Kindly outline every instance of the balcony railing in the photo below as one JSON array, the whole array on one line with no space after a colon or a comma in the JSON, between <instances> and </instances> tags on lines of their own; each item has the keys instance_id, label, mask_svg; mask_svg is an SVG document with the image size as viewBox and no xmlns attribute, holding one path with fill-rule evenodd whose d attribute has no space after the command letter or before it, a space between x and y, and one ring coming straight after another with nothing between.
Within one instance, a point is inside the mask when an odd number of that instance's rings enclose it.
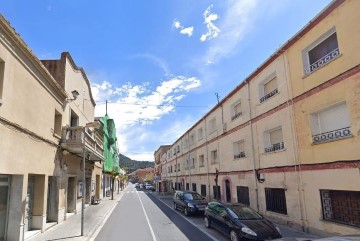
<instances>
[{"instance_id":1,"label":"balcony railing","mask_svg":"<svg viewBox=\"0 0 360 241\"><path fill-rule=\"evenodd\" d=\"M274 90L264 96L260 98L260 103L261 103L273 96L278 93L278 89L274 89Z\"/></svg>"},{"instance_id":2,"label":"balcony railing","mask_svg":"<svg viewBox=\"0 0 360 241\"><path fill-rule=\"evenodd\" d=\"M332 141L337 139L341 139L352 136L351 132L350 127L346 127L344 128L322 133L321 134L313 135L313 143L315 144L327 142Z\"/></svg>"},{"instance_id":3,"label":"balcony railing","mask_svg":"<svg viewBox=\"0 0 360 241\"><path fill-rule=\"evenodd\" d=\"M72 153L77 154L81 156L83 155L84 142L85 140L85 150L89 156L89 160L96 161L104 161L103 137L97 132L91 132L86 126L83 132L83 127L79 126L76 127L63 127L62 131L61 142L61 147L66 150Z\"/></svg>"},{"instance_id":4,"label":"balcony railing","mask_svg":"<svg viewBox=\"0 0 360 241\"><path fill-rule=\"evenodd\" d=\"M268 147L267 147L264 149L265 153L268 153L284 149L284 142L280 142L280 143L273 144L272 146Z\"/></svg>"},{"instance_id":5,"label":"balcony railing","mask_svg":"<svg viewBox=\"0 0 360 241\"><path fill-rule=\"evenodd\" d=\"M312 64L308 67L304 69L304 71L306 75L309 74L314 71L320 68L331 61L332 60L339 56L340 53L338 48L335 49L318 60Z\"/></svg>"},{"instance_id":6,"label":"balcony railing","mask_svg":"<svg viewBox=\"0 0 360 241\"><path fill-rule=\"evenodd\" d=\"M234 154L234 159L244 158L245 156L245 152L243 151L237 154Z\"/></svg>"},{"instance_id":7,"label":"balcony railing","mask_svg":"<svg viewBox=\"0 0 360 241\"><path fill-rule=\"evenodd\" d=\"M237 112L239 113L233 114L235 115L231 117L232 122L233 121L242 115L242 112Z\"/></svg>"}]
</instances>

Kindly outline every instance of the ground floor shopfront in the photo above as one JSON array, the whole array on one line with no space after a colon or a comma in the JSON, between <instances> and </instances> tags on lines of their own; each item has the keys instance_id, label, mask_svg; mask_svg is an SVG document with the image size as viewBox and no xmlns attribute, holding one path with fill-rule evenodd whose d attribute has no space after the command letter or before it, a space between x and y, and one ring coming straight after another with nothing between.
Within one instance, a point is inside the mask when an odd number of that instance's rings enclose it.
<instances>
[{"instance_id":1,"label":"ground floor shopfront","mask_svg":"<svg viewBox=\"0 0 360 241\"><path fill-rule=\"evenodd\" d=\"M219 172L217 186L215 182L216 173L193 174L167 178L168 182L176 189L196 191L209 200L218 200L229 203L242 203L250 206L264 215L279 223L287 225L305 231L318 234L325 233L360 234L360 175L359 171L360 161L349 161L314 165L306 165L294 167L280 167L264 169L258 172L248 171Z\"/></svg>"},{"instance_id":2,"label":"ground floor shopfront","mask_svg":"<svg viewBox=\"0 0 360 241\"><path fill-rule=\"evenodd\" d=\"M103 197L101 190L102 169L92 163L87 163L85 172L86 180L84 183L81 175L74 174L71 169L71 165L56 171L56 175L36 174L31 173L22 175L6 174L0 174L0 240L15 241L25 240L38 232L43 232L53 226L66 220L67 216L80 213L82 200L82 189L86 188L85 200L88 205L91 201L91 197L95 195L100 199Z\"/></svg>"}]
</instances>

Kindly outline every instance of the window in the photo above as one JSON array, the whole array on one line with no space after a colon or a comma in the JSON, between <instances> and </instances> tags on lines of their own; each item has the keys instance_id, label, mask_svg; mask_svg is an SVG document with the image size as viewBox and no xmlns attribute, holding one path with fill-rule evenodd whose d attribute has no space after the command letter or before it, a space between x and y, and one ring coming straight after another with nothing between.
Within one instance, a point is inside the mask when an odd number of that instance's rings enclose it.
<instances>
[{"instance_id":1,"label":"window","mask_svg":"<svg viewBox=\"0 0 360 241\"><path fill-rule=\"evenodd\" d=\"M180 171L180 163L178 163L178 171Z\"/></svg>"},{"instance_id":2,"label":"window","mask_svg":"<svg viewBox=\"0 0 360 241\"><path fill-rule=\"evenodd\" d=\"M322 143L339 139L343 139L351 136L350 126L350 122L347 109L346 102L343 102L320 111L316 113L311 114L311 124L313 135L313 143L315 144Z\"/></svg>"},{"instance_id":3,"label":"window","mask_svg":"<svg viewBox=\"0 0 360 241\"><path fill-rule=\"evenodd\" d=\"M262 90L260 94L261 98L260 99L260 103L261 103L278 93L278 91L276 73L275 73L270 76L264 81L262 86Z\"/></svg>"},{"instance_id":4,"label":"window","mask_svg":"<svg viewBox=\"0 0 360 241\"><path fill-rule=\"evenodd\" d=\"M320 190L321 199L322 205L323 219L329 221L353 226L360 227L360 191L349 191L327 190Z\"/></svg>"},{"instance_id":5,"label":"window","mask_svg":"<svg viewBox=\"0 0 360 241\"><path fill-rule=\"evenodd\" d=\"M335 28L333 28L326 33L305 49L304 49L302 54L303 56L304 69L304 73L307 75L329 63L340 55L340 53L338 45L337 36Z\"/></svg>"},{"instance_id":6,"label":"window","mask_svg":"<svg viewBox=\"0 0 360 241\"><path fill-rule=\"evenodd\" d=\"M5 67L5 62L0 59L0 107L2 103L3 93L3 85L4 81Z\"/></svg>"},{"instance_id":7,"label":"window","mask_svg":"<svg viewBox=\"0 0 360 241\"><path fill-rule=\"evenodd\" d=\"M192 191L196 192L197 190L196 183L192 183Z\"/></svg>"},{"instance_id":8,"label":"window","mask_svg":"<svg viewBox=\"0 0 360 241\"><path fill-rule=\"evenodd\" d=\"M207 134L210 134L217 130L216 125L216 119L214 118L210 120L209 123L209 130L208 128L209 133Z\"/></svg>"},{"instance_id":9,"label":"window","mask_svg":"<svg viewBox=\"0 0 360 241\"><path fill-rule=\"evenodd\" d=\"M205 197L206 195L206 185L201 185L201 195Z\"/></svg>"},{"instance_id":10,"label":"window","mask_svg":"<svg viewBox=\"0 0 360 241\"><path fill-rule=\"evenodd\" d=\"M285 189L277 188L265 188L266 208L267 211L270 211L283 214L287 214L286 198L285 193Z\"/></svg>"},{"instance_id":11,"label":"window","mask_svg":"<svg viewBox=\"0 0 360 241\"><path fill-rule=\"evenodd\" d=\"M220 186L215 186L214 184L213 189L213 195L214 199L219 200L220 200L221 195Z\"/></svg>"},{"instance_id":12,"label":"window","mask_svg":"<svg viewBox=\"0 0 360 241\"><path fill-rule=\"evenodd\" d=\"M202 127L198 129L198 140L199 140L203 139L203 128Z\"/></svg>"},{"instance_id":13,"label":"window","mask_svg":"<svg viewBox=\"0 0 360 241\"><path fill-rule=\"evenodd\" d=\"M239 101L233 105L232 108L232 115L231 120L233 121L242 115L241 106L241 102Z\"/></svg>"},{"instance_id":14,"label":"window","mask_svg":"<svg viewBox=\"0 0 360 241\"><path fill-rule=\"evenodd\" d=\"M244 186L237 186L237 195L238 203L241 203L246 205L250 205L249 196L249 188Z\"/></svg>"},{"instance_id":15,"label":"window","mask_svg":"<svg viewBox=\"0 0 360 241\"><path fill-rule=\"evenodd\" d=\"M195 138L194 134L191 134L189 137L190 141L190 145L193 145L195 142Z\"/></svg>"},{"instance_id":16,"label":"window","mask_svg":"<svg viewBox=\"0 0 360 241\"><path fill-rule=\"evenodd\" d=\"M186 190L189 191L189 183L186 183Z\"/></svg>"},{"instance_id":17,"label":"window","mask_svg":"<svg viewBox=\"0 0 360 241\"><path fill-rule=\"evenodd\" d=\"M205 166L204 163L204 155L199 155L199 167L204 167Z\"/></svg>"},{"instance_id":18,"label":"window","mask_svg":"<svg viewBox=\"0 0 360 241\"><path fill-rule=\"evenodd\" d=\"M73 127L74 127L78 126L79 122L79 118L73 110L71 110L70 122L70 126Z\"/></svg>"},{"instance_id":19,"label":"window","mask_svg":"<svg viewBox=\"0 0 360 241\"><path fill-rule=\"evenodd\" d=\"M213 150L212 152L211 150L211 164L217 163L218 155L217 154L217 150Z\"/></svg>"},{"instance_id":20,"label":"window","mask_svg":"<svg viewBox=\"0 0 360 241\"><path fill-rule=\"evenodd\" d=\"M177 172L177 169L175 164L174 167L174 172Z\"/></svg>"},{"instance_id":21,"label":"window","mask_svg":"<svg viewBox=\"0 0 360 241\"><path fill-rule=\"evenodd\" d=\"M194 157L192 157L191 160L191 168L194 168L195 166L196 161Z\"/></svg>"},{"instance_id":22,"label":"window","mask_svg":"<svg viewBox=\"0 0 360 241\"><path fill-rule=\"evenodd\" d=\"M180 146L178 144L177 149L177 153L181 152L180 151Z\"/></svg>"},{"instance_id":23,"label":"window","mask_svg":"<svg viewBox=\"0 0 360 241\"><path fill-rule=\"evenodd\" d=\"M265 146L265 153L273 152L284 149L284 145L282 133L282 129L280 128L276 128L276 129L269 131L265 133L265 138L264 142Z\"/></svg>"},{"instance_id":24,"label":"window","mask_svg":"<svg viewBox=\"0 0 360 241\"><path fill-rule=\"evenodd\" d=\"M233 144L234 150L234 159L244 158L245 157L244 140L243 140L236 142Z\"/></svg>"},{"instance_id":25,"label":"window","mask_svg":"<svg viewBox=\"0 0 360 241\"><path fill-rule=\"evenodd\" d=\"M54 134L59 135L57 136L61 136L62 119L62 115L56 110L55 109L54 124Z\"/></svg>"}]
</instances>

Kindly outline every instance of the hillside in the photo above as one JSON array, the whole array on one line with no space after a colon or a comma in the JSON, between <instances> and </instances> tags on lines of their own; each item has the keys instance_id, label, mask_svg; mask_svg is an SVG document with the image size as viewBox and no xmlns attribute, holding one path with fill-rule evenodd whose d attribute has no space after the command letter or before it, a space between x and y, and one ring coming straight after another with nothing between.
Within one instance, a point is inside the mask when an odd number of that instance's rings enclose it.
<instances>
[{"instance_id":1,"label":"hillside","mask_svg":"<svg viewBox=\"0 0 360 241\"><path fill-rule=\"evenodd\" d=\"M121 166L125 169L127 173L130 173L138 169L140 169L150 167L154 167L154 162L146 161L139 161L133 160L121 154L119 154L119 158L120 166Z\"/></svg>"}]
</instances>

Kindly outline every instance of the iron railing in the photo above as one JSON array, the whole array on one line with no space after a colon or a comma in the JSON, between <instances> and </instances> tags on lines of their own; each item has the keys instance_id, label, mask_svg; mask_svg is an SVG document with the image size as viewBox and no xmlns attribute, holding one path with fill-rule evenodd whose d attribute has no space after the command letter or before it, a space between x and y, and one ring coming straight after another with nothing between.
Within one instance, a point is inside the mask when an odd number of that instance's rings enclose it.
<instances>
[{"instance_id":1,"label":"iron railing","mask_svg":"<svg viewBox=\"0 0 360 241\"><path fill-rule=\"evenodd\" d=\"M316 144L330 141L338 139L342 139L348 137L352 135L351 132L350 127L346 127L344 128L343 128L331 131L313 135L313 143Z\"/></svg>"},{"instance_id":2,"label":"iron railing","mask_svg":"<svg viewBox=\"0 0 360 241\"><path fill-rule=\"evenodd\" d=\"M314 71L320 68L334 59L339 56L340 52L339 53L339 48L337 48L335 49L324 56L315 62L311 64L311 65L304 69L304 71L306 75L309 74Z\"/></svg>"},{"instance_id":3,"label":"iron railing","mask_svg":"<svg viewBox=\"0 0 360 241\"><path fill-rule=\"evenodd\" d=\"M232 122L233 121L242 115L242 112L237 112L239 113L233 114L235 115L231 117Z\"/></svg>"},{"instance_id":4,"label":"iron railing","mask_svg":"<svg viewBox=\"0 0 360 241\"><path fill-rule=\"evenodd\" d=\"M260 98L260 103L261 103L273 96L278 93L278 89L274 89L274 90L264 96Z\"/></svg>"},{"instance_id":5,"label":"iron railing","mask_svg":"<svg viewBox=\"0 0 360 241\"><path fill-rule=\"evenodd\" d=\"M244 158L245 156L245 152L243 151L239 152L238 154L234 154L234 159Z\"/></svg>"},{"instance_id":6,"label":"iron railing","mask_svg":"<svg viewBox=\"0 0 360 241\"><path fill-rule=\"evenodd\" d=\"M272 146L268 147L267 146L264 150L266 154L267 153L276 151L284 149L284 142L280 142L280 143L273 144Z\"/></svg>"}]
</instances>

